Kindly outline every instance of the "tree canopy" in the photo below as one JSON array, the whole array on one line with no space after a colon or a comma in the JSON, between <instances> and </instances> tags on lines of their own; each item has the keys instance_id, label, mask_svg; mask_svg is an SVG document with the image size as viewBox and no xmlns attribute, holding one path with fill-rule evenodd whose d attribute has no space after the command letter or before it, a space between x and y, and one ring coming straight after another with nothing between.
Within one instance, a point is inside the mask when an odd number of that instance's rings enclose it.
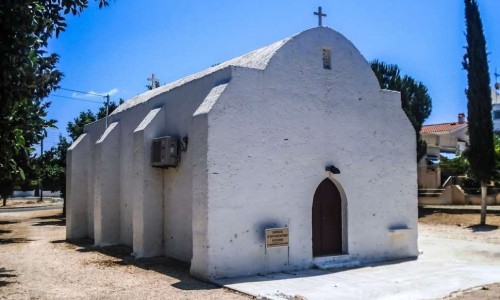
<instances>
[{"instance_id":1,"label":"tree canopy","mask_svg":"<svg viewBox=\"0 0 500 300\"><path fill-rule=\"evenodd\" d=\"M59 141L56 145L45 152L43 154L40 158L40 171L44 189L52 191L61 191L61 197L65 199L66 175L66 154L68 147L69 149L70 144L65 137L59 135Z\"/></svg>"},{"instance_id":2,"label":"tree canopy","mask_svg":"<svg viewBox=\"0 0 500 300\"><path fill-rule=\"evenodd\" d=\"M401 93L401 106L414 128L415 129L417 145L417 162L426 154L426 143L421 139L420 132L423 122L430 116L432 109L432 101L427 88L424 84L407 75L402 76L399 67L393 64L388 64L375 60L370 63L371 67L377 78L382 89L398 91Z\"/></svg>"},{"instance_id":3,"label":"tree canopy","mask_svg":"<svg viewBox=\"0 0 500 300\"><path fill-rule=\"evenodd\" d=\"M0 86L0 128L0 195L4 198L9 195L9 191L13 186L13 182L19 178L24 178L24 162L28 162L28 158L33 146L46 136L45 128L54 126L55 120L45 120L47 108L51 105L43 100L56 89L63 75L56 67L58 60L58 55L47 53L48 40L54 35L58 36L66 27L64 15L70 14L76 15L89 5L87 0L1 0L0 5ZM100 7L109 5L106 0L98 0Z\"/></svg>"}]
</instances>

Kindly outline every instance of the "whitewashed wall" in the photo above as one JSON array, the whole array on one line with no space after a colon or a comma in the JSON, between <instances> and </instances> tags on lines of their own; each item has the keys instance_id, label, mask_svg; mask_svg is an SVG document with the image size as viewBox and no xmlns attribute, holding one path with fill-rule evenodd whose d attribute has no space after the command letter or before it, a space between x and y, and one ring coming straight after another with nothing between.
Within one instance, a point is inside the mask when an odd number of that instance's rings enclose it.
<instances>
[{"instance_id":1,"label":"whitewashed wall","mask_svg":"<svg viewBox=\"0 0 500 300\"><path fill-rule=\"evenodd\" d=\"M325 166L333 164L342 171L334 178L345 192L347 203L347 250L350 257L360 261L371 261L412 256L417 256L417 185L414 132L400 106L400 95L394 92L382 92L367 62L350 42L339 34L328 28L315 28L299 34L281 48L270 61L265 71L235 68L231 81L208 114L207 193L206 214L206 231L199 238L207 244L197 250L204 259L199 261L193 256L191 272L205 278L237 276L289 269L309 268L312 264L312 203L315 190L325 177ZM287 248L275 249L265 257L264 247L264 228L290 227L290 263L287 267ZM330 48L332 55L332 70L323 69L322 48ZM204 209L194 219L203 218Z\"/></svg>"},{"instance_id":2,"label":"whitewashed wall","mask_svg":"<svg viewBox=\"0 0 500 300\"><path fill-rule=\"evenodd\" d=\"M351 43L342 36L328 28L315 28L235 60L138 96L119 107L109 118L109 123L117 122L119 130L113 133L112 143L118 143L115 152L117 163L110 165L118 180L117 204L105 213L118 215L119 229L116 234L116 242L133 246L137 256L156 255L160 250L167 256L191 262L191 274L207 279L310 267L312 263L311 224L313 194L326 175L324 167L333 164L342 171L331 179L338 184L347 205L345 233L347 259L369 261L413 256L417 255L417 199L414 131L402 110L398 93L381 91L369 65ZM87 210L87 223L74 227L92 237L99 236L94 203L100 178L110 185L100 174L108 171L95 163L102 159L102 149L95 145L105 129L102 120L85 127L89 150L75 146L75 158L71 166L71 173L76 176L69 187L68 202L75 201ZM179 168L151 172L138 168L135 159L147 160L147 152L136 153L135 148L154 135L189 136L188 151L183 153ZM283 226L290 227L290 246L289 265L286 249L272 249L264 256L264 228ZM137 194L137 187L145 188L149 181L157 185L163 181L163 221L159 221L158 204L148 205L146 197ZM152 110L161 107L164 126L156 122L148 128L145 119ZM332 70L323 69L322 48L332 49ZM68 217L69 224L77 224L78 213L72 209ZM86 202L74 196L81 190L87 190ZM147 229L158 225L163 229L148 236ZM154 239L162 235L164 240L163 251ZM87 178L88 183L82 182L76 186L78 175ZM106 155L111 155L113 149L107 145Z\"/></svg>"},{"instance_id":3,"label":"whitewashed wall","mask_svg":"<svg viewBox=\"0 0 500 300\"><path fill-rule=\"evenodd\" d=\"M109 185L112 180L117 182L118 191L114 197L98 198L107 211L101 218L105 220L119 215L119 232L113 242L131 246L138 245L133 253L140 257L153 255L157 252L143 246L153 244L157 234L144 233L144 228L156 224L141 224L141 230L137 230L136 234L143 232L142 236L134 242L134 207L140 198L136 196L136 187L146 180L152 180L157 172L143 172L148 178L138 177L138 170L134 163L134 132L152 109L162 107L162 120L161 129L155 123L154 137L170 135L189 138L193 114L214 85L230 79L231 69L223 68L214 71L207 76L197 78L183 85L173 84L173 88L165 86L166 92L151 91L139 96L148 100L132 105L127 102L112 113L108 119L108 124L119 123L119 133L118 144L105 155L118 159L118 163L113 163L105 168L100 168L102 163L96 155L96 144L105 130L105 120L100 120L86 126L84 130L90 145L84 161L80 159L72 164L72 169L78 174L84 172L88 182L80 181L68 189L68 203L81 200L77 196L82 189L87 190L86 203L79 203L81 209L86 209L88 216L86 225L81 222L77 226L87 226L86 230L79 228L81 234L72 238L88 236L100 242L102 234L108 227L99 225L96 232L95 216L96 187ZM191 147L188 142L187 152L183 152L180 164L177 168L160 169L163 183L163 221L158 223L154 217L145 221L156 222L160 228L164 243L162 248L165 255L189 262L192 257L192 198L193 192ZM111 167L114 171L104 177L96 173L96 168L106 170ZM155 206L149 206L146 202L144 214L156 215ZM68 216L69 222L76 219L79 211L75 210L73 218L71 211ZM149 140L144 143L151 143L151 131L146 134ZM146 163L146 168L151 166L150 158ZM74 175L68 174L68 179ZM103 245L111 243L104 241ZM114 204L117 199L118 206Z\"/></svg>"}]
</instances>

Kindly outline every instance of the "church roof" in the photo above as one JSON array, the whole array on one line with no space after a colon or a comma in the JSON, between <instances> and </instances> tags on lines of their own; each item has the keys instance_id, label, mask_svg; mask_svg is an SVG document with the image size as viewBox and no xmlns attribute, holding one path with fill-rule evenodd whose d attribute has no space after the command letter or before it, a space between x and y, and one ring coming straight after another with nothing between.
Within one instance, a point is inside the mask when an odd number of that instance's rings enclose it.
<instances>
[{"instance_id":1,"label":"church roof","mask_svg":"<svg viewBox=\"0 0 500 300\"><path fill-rule=\"evenodd\" d=\"M463 123L453 122L448 123L435 124L427 125L423 125L420 132L423 133L435 133L448 132L453 131L457 129L462 128L467 126L467 122Z\"/></svg>"},{"instance_id":2,"label":"church roof","mask_svg":"<svg viewBox=\"0 0 500 300\"><path fill-rule=\"evenodd\" d=\"M264 47L235 58L219 64L212 67L170 83L159 87L136 96L122 104L110 114L113 115L126 110L127 110L156 96L181 86L187 83L201 78L230 66L242 67L265 70L270 60L279 49L286 43L294 37L289 37Z\"/></svg>"}]
</instances>

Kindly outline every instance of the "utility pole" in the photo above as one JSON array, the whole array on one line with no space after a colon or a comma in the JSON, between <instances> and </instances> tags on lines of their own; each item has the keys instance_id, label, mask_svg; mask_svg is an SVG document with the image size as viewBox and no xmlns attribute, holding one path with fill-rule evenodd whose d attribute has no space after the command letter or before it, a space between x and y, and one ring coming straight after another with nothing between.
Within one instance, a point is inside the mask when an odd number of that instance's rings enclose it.
<instances>
[{"instance_id":1,"label":"utility pole","mask_svg":"<svg viewBox=\"0 0 500 300\"><path fill-rule=\"evenodd\" d=\"M108 127L108 123L109 107L109 102L110 98L109 94L105 96L106 100L106 112L105 125L107 129Z\"/></svg>"},{"instance_id":2,"label":"utility pole","mask_svg":"<svg viewBox=\"0 0 500 300\"><path fill-rule=\"evenodd\" d=\"M42 175L43 165L42 166L43 158L43 143L44 139L42 137L40 147L40 168L39 181L39 185L40 195L39 202L43 202L43 190L42 179L43 173Z\"/></svg>"}]
</instances>

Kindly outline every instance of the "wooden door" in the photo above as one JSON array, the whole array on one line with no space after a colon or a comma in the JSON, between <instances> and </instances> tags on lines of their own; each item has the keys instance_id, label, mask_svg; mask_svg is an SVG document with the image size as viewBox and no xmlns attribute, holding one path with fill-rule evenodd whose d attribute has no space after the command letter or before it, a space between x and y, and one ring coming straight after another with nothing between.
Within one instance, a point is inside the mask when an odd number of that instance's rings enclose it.
<instances>
[{"instance_id":1,"label":"wooden door","mask_svg":"<svg viewBox=\"0 0 500 300\"><path fill-rule=\"evenodd\" d=\"M312 214L312 229L313 257L340 254L342 253L342 208L340 192L333 182L327 178L318 187L314 195Z\"/></svg>"}]
</instances>

